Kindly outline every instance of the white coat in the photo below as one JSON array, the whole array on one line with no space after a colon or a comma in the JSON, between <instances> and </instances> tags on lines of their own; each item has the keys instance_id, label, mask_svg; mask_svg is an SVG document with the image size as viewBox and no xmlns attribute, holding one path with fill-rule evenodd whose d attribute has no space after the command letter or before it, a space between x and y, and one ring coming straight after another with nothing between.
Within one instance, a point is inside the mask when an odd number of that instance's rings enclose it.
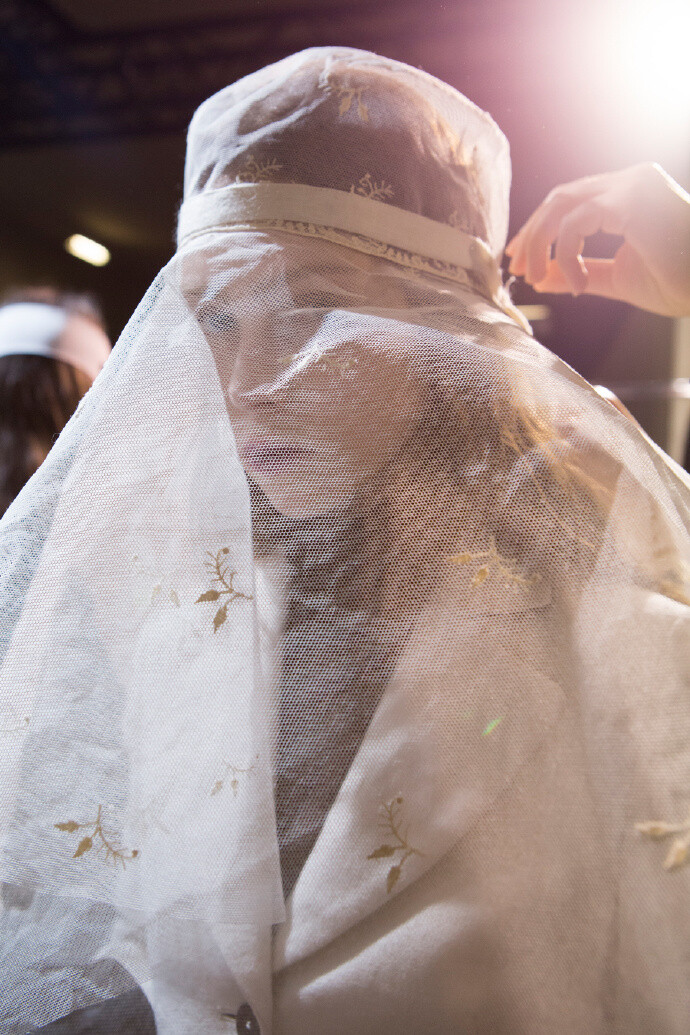
<instances>
[{"instance_id":1,"label":"white coat","mask_svg":"<svg viewBox=\"0 0 690 1035\"><path fill-rule=\"evenodd\" d=\"M686 1035L690 1027L690 867L663 869L666 847L641 836L634 823L653 819L682 820L677 811L690 784L688 729L668 744L668 708L687 718L688 702L665 693L664 668L690 685L688 607L642 589L633 599L610 601L620 613L620 640L597 643L597 631L573 618L569 631L558 631L554 605L542 589L516 595L515 589L491 584L468 606L467 587L449 581L443 607L435 600L433 624L419 622L287 904L287 920L270 936L213 923L188 951L189 974L180 982L180 966L152 995L159 1032L223 1034L234 1031L280 1035L364 1035L482 1033L489 1035ZM620 680L615 686L597 683L597 658L618 649ZM523 657L505 648L505 633L519 624ZM649 815L629 814L628 798L648 801ZM643 661L645 641L650 649L648 671ZM592 583L587 593L612 591ZM226 965L232 942L233 974ZM211 930L217 955L208 953Z\"/></svg>"}]
</instances>

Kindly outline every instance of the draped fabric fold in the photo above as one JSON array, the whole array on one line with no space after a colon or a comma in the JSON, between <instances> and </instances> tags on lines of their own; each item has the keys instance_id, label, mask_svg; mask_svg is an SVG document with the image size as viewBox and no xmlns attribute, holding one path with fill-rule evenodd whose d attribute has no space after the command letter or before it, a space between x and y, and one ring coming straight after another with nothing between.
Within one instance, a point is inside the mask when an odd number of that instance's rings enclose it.
<instances>
[{"instance_id":1,"label":"draped fabric fold","mask_svg":"<svg viewBox=\"0 0 690 1035\"><path fill-rule=\"evenodd\" d=\"M44 463L0 523L0 874L0 1028L13 1035L84 1018L108 1032L142 1006L140 1029L170 1035L253 1033L510 1032L685 1033L690 1012L689 887L690 488L686 475L634 425L526 332L499 281L509 183L508 145L491 119L446 85L400 63L344 48L316 48L250 75L202 104L190 127L179 249L142 301L102 372Z\"/></svg>"}]
</instances>

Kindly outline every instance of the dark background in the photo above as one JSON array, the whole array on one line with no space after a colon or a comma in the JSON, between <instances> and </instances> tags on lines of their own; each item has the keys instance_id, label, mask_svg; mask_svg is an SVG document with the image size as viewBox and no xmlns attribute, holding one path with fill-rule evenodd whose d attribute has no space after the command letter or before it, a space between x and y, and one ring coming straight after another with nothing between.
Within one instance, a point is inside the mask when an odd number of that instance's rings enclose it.
<instances>
[{"instance_id":1,"label":"dark background","mask_svg":"<svg viewBox=\"0 0 690 1035\"><path fill-rule=\"evenodd\" d=\"M690 106L687 35L682 54L677 41L689 27L687 1L545 0L235 0L0 0L0 291L24 283L47 283L95 292L102 302L111 336L116 337L155 274L172 254L176 212L181 196L186 123L197 105L209 94L257 68L310 45L339 44L373 50L420 67L452 84L493 115L510 140L513 162L511 234L556 183L645 160L657 160L687 188L690 184ZM588 378L610 383L678 374L678 327L670 320L637 313L628 306L599 299L540 297L518 282L513 291L517 303L548 303L549 315L534 325L539 338ZM112 250L112 262L102 269L92 268L66 254L63 240L75 231L93 237ZM636 410L661 442L665 434L669 409L649 404ZM611 254L612 242L601 239L591 245L601 254Z\"/></svg>"}]
</instances>

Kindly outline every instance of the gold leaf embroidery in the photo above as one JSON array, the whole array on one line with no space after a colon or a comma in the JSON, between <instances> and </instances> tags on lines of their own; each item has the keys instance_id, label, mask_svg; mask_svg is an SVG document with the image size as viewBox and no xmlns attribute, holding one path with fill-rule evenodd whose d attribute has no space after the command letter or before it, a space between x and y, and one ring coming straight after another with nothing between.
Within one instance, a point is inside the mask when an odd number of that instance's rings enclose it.
<instances>
[{"instance_id":1,"label":"gold leaf embroidery","mask_svg":"<svg viewBox=\"0 0 690 1035\"><path fill-rule=\"evenodd\" d=\"M74 832L78 829L80 825L75 821L66 821L68 822L56 823L55 828L61 831L70 833Z\"/></svg>"},{"instance_id":2,"label":"gold leaf embroidery","mask_svg":"<svg viewBox=\"0 0 690 1035\"><path fill-rule=\"evenodd\" d=\"M528 576L521 572L515 559L505 558L498 552L494 538L490 537L488 550L474 553L464 552L450 555L446 558L451 564L462 566L476 562L484 562L474 574L471 580L471 586L476 588L486 581L489 577L493 573L506 584L515 588L529 588L541 580L538 574Z\"/></svg>"},{"instance_id":3,"label":"gold leaf embroidery","mask_svg":"<svg viewBox=\"0 0 690 1035\"><path fill-rule=\"evenodd\" d=\"M338 113L341 117L348 113L352 106L353 101L357 100L357 113L360 120L365 122L369 122L369 115L368 108L362 99L362 88L348 88L343 86L331 85L330 88L335 95L340 98Z\"/></svg>"},{"instance_id":4,"label":"gold leaf embroidery","mask_svg":"<svg viewBox=\"0 0 690 1035\"><path fill-rule=\"evenodd\" d=\"M218 629L226 620L227 616L227 603L219 608L214 617L214 634Z\"/></svg>"},{"instance_id":5,"label":"gold leaf embroidery","mask_svg":"<svg viewBox=\"0 0 690 1035\"><path fill-rule=\"evenodd\" d=\"M237 792L239 785L238 775L248 773L252 771L255 763L253 763L246 768L241 768L225 762L226 767L222 777L215 782L210 792L210 796L216 796L224 787L226 778L229 774L233 777L230 782L230 787L233 793L233 797L237 797Z\"/></svg>"},{"instance_id":6,"label":"gold leaf embroidery","mask_svg":"<svg viewBox=\"0 0 690 1035\"><path fill-rule=\"evenodd\" d=\"M473 577L471 582L472 586L476 587L482 584L486 579L489 573L489 570L486 566L481 568L477 571Z\"/></svg>"},{"instance_id":7,"label":"gold leaf embroidery","mask_svg":"<svg viewBox=\"0 0 690 1035\"><path fill-rule=\"evenodd\" d=\"M230 597L216 612L213 620L214 634L224 624L227 618L227 609L230 603L238 599L252 600L251 596L245 595L234 588L233 581L237 572L233 571L229 573L225 559L230 552L227 547L222 547L215 556L209 550L206 555L211 559L204 562L212 577L212 581L218 584L220 588L208 590L199 596L195 603L216 602L226 595Z\"/></svg>"},{"instance_id":8,"label":"gold leaf embroidery","mask_svg":"<svg viewBox=\"0 0 690 1035\"><path fill-rule=\"evenodd\" d=\"M676 835L666 855L663 866L668 871L679 868L686 863L690 862L690 813L684 823L673 824L662 821L648 821L635 824L635 829L641 834L655 840L661 840L673 835Z\"/></svg>"},{"instance_id":9,"label":"gold leaf embroidery","mask_svg":"<svg viewBox=\"0 0 690 1035\"><path fill-rule=\"evenodd\" d=\"M395 847L387 844L383 844L368 856L367 857L369 860L389 857L395 854Z\"/></svg>"},{"instance_id":10,"label":"gold leaf embroidery","mask_svg":"<svg viewBox=\"0 0 690 1035\"><path fill-rule=\"evenodd\" d=\"M666 870L678 868L688 861L690 844L690 835L682 838L677 838L672 844L663 865Z\"/></svg>"},{"instance_id":11,"label":"gold leaf embroidery","mask_svg":"<svg viewBox=\"0 0 690 1035\"><path fill-rule=\"evenodd\" d=\"M67 833L73 833L79 830L86 830L91 831L81 839L74 853L72 858L80 858L94 848L94 838L98 843L97 851L105 851L105 861L120 862L124 868L127 862L136 859L139 854L138 849L126 850L119 845L117 835L106 830L103 825L102 814L102 806L99 805L96 819L90 822L82 823L72 820L65 821L54 824L55 829Z\"/></svg>"},{"instance_id":12,"label":"gold leaf embroidery","mask_svg":"<svg viewBox=\"0 0 690 1035\"><path fill-rule=\"evenodd\" d=\"M366 173L359 181L357 187L353 184L350 188L350 193L359 195L374 200L382 201L386 198L390 198L394 196L394 191L391 185L382 180L378 183L374 181L370 173Z\"/></svg>"},{"instance_id":13,"label":"gold leaf embroidery","mask_svg":"<svg viewBox=\"0 0 690 1035\"><path fill-rule=\"evenodd\" d=\"M269 182L273 180L277 172L283 168L282 164L278 163L276 159L268 159L260 162L256 160L252 154L248 154L242 171L235 178L235 183L248 183Z\"/></svg>"},{"instance_id":14,"label":"gold leaf embroidery","mask_svg":"<svg viewBox=\"0 0 690 1035\"><path fill-rule=\"evenodd\" d=\"M75 852L73 857L77 858L84 854L88 851L93 847L93 840L91 836L85 836L80 842Z\"/></svg>"},{"instance_id":15,"label":"gold leaf embroidery","mask_svg":"<svg viewBox=\"0 0 690 1035\"><path fill-rule=\"evenodd\" d=\"M401 865L394 865L388 872L386 885L388 894L390 894L398 880L401 873Z\"/></svg>"},{"instance_id":16,"label":"gold leaf embroidery","mask_svg":"<svg viewBox=\"0 0 690 1035\"><path fill-rule=\"evenodd\" d=\"M465 169L471 169L476 163L476 146L470 154L468 153L461 139L445 119L436 112L429 122L429 127L439 143L445 143L448 153L449 160Z\"/></svg>"},{"instance_id":17,"label":"gold leaf embroidery","mask_svg":"<svg viewBox=\"0 0 690 1035\"><path fill-rule=\"evenodd\" d=\"M387 840L367 856L367 860L374 860L390 858L400 853L398 861L389 869L386 882L387 894L390 894L400 878L403 865L412 855L423 856L422 852L411 846L408 839L409 833L408 829L402 830L401 825L401 814L404 801L403 796L399 795L387 803L380 805L378 826L386 830Z\"/></svg>"}]
</instances>

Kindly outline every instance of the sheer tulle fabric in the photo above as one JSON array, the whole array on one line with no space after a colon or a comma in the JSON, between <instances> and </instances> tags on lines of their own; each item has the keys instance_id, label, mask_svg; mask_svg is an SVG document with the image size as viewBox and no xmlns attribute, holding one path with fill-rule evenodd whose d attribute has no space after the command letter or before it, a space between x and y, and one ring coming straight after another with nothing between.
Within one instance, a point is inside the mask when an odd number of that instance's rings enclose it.
<instances>
[{"instance_id":1,"label":"sheer tulle fabric","mask_svg":"<svg viewBox=\"0 0 690 1035\"><path fill-rule=\"evenodd\" d=\"M539 996L501 956L500 938L517 947L555 1001L566 987L593 1031L643 1031L650 1015L662 1020L658 1030L681 1032L687 1016L688 748L688 479L639 430L515 324L507 301L485 281L486 259L455 278L296 226L205 225L198 207L177 253L143 300L101 375L41 468L0 524L0 679L3 1031L20 1033L122 993L134 980L146 987L160 1032L223 1031L249 1002L263 1032L373 1030L396 1011L385 999L357 1021L343 1008L327 1020L280 975L285 967L432 880L457 881L473 914L471 945L497 940L497 957L466 1003L442 960L434 973L448 988L425 1009L431 1030L515 1031L516 1013L498 1017L499 1001ZM377 200L439 223L452 196L458 225L495 257L503 245L507 188L504 142L491 121L443 85L375 56L327 49L298 56L231 87L203 106L191 127L187 198L284 172L287 182L348 193L355 171L380 190L399 171L400 192ZM569 922L581 962L596 940L606 943L581 988L550 971L556 927ZM611 968L619 975L607 994L620 1027L606 1027L597 997ZM444 145L409 160L398 151L406 135ZM403 950L396 965L411 988L424 968ZM642 973L646 1006L637 1016L626 1004ZM467 125L460 147L448 126ZM510 917L530 916L514 935Z\"/></svg>"}]
</instances>

